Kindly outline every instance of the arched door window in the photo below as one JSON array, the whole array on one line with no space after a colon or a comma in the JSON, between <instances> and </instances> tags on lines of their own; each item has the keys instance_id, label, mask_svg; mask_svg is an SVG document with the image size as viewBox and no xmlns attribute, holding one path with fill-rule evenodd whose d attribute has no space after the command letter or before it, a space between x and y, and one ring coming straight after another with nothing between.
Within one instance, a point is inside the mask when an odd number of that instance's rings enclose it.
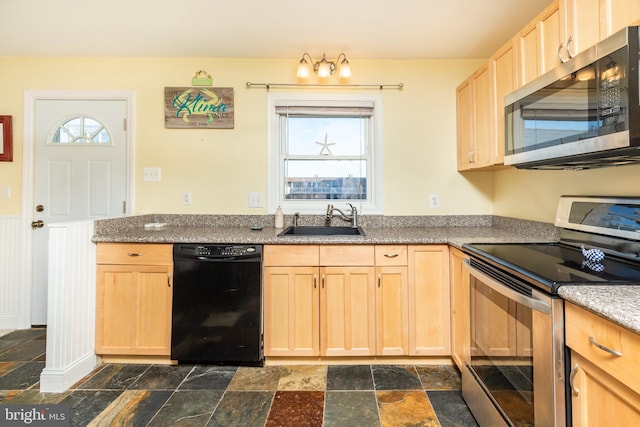
<instances>
[{"instance_id":1,"label":"arched door window","mask_svg":"<svg viewBox=\"0 0 640 427\"><path fill-rule=\"evenodd\" d=\"M111 138L109 133L103 124L92 118L83 116L79 116L68 120L58 126L53 133L49 142L51 144L65 144L88 145L111 145Z\"/></svg>"}]
</instances>

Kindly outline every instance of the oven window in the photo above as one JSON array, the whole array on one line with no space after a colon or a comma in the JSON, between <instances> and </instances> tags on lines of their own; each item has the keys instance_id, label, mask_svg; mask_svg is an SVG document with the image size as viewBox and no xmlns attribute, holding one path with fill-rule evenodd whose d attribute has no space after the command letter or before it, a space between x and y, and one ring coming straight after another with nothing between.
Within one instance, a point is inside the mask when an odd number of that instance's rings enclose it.
<instances>
[{"instance_id":1,"label":"oven window","mask_svg":"<svg viewBox=\"0 0 640 427\"><path fill-rule=\"evenodd\" d=\"M532 331L532 310L494 291L477 279L471 278L471 369L477 378L514 426L534 426Z\"/></svg>"}]
</instances>

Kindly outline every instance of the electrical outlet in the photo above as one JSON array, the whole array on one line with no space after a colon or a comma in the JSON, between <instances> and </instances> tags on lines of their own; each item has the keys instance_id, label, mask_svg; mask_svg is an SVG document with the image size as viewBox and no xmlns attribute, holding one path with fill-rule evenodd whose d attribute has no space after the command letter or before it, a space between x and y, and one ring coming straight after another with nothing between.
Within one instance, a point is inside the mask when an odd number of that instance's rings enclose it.
<instances>
[{"instance_id":1,"label":"electrical outlet","mask_svg":"<svg viewBox=\"0 0 640 427\"><path fill-rule=\"evenodd\" d=\"M145 167L143 170L143 181L152 181L157 182L161 181L161 168L157 167Z\"/></svg>"},{"instance_id":2,"label":"electrical outlet","mask_svg":"<svg viewBox=\"0 0 640 427\"><path fill-rule=\"evenodd\" d=\"M248 193L248 207L251 208L262 208L263 206L263 193L261 192L252 192Z\"/></svg>"},{"instance_id":3,"label":"electrical outlet","mask_svg":"<svg viewBox=\"0 0 640 427\"><path fill-rule=\"evenodd\" d=\"M11 197L11 187L8 185L3 185L2 188L1 193L1 197L4 199L10 199Z\"/></svg>"},{"instance_id":4,"label":"electrical outlet","mask_svg":"<svg viewBox=\"0 0 640 427\"><path fill-rule=\"evenodd\" d=\"M439 195L437 194L430 194L429 197L429 204L430 208L439 208L440 206Z\"/></svg>"},{"instance_id":5,"label":"electrical outlet","mask_svg":"<svg viewBox=\"0 0 640 427\"><path fill-rule=\"evenodd\" d=\"M191 205L191 192L188 191L184 191L182 195L182 204L185 205Z\"/></svg>"}]
</instances>

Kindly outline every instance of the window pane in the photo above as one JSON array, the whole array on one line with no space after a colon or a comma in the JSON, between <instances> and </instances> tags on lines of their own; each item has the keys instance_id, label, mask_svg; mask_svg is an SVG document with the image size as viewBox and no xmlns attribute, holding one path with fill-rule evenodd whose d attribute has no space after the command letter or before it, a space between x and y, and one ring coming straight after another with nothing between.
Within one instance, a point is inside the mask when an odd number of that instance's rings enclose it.
<instances>
[{"instance_id":1,"label":"window pane","mask_svg":"<svg viewBox=\"0 0 640 427\"><path fill-rule=\"evenodd\" d=\"M285 199L355 199L366 200L367 179L366 174L367 166L365 160L285 160L285 187L284 191Z\"/></svg>"},{"instance_id":2,"label":"window pane","mask_svg":"<svg viewBox=\"0 0 640 427\"><path fill-rule=\"evenodd\" d=\"M365 154L363 133L368 118L350 117L288 117L288 155L358 155Z\"/></svg>"}]
</instances>

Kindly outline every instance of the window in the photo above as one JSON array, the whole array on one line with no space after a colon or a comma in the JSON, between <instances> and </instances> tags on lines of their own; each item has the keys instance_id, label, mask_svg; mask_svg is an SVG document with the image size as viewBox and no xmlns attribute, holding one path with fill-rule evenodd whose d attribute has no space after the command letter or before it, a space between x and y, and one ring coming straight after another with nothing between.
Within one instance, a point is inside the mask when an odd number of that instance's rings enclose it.
<instances>
[{"instance_id":1,"label":"window","mask_svg":"<svg viewBox=\"0 0 640 427\"><path fill-rule=\"evenodd\" d=\"M381 167L379 119L380 103L379 97L365 96L349 96L291 95L287 96L269 95L270 125L269 199L268 209L272 213L279 204L287 213L299 212L313 214L322 214L328 204L337 205L351 203L361 212L378 213L382 212L381 183Z\"/></svg>"},{"instance_id":2,"label":"window","mask_svg":"<svg viewBox=\"0 0 640 427\"><path fill-rule=\"evenodd\" d=\"M57 127L51 138L50 143L55 145L62 144L67 144L84 145L88 144L95 145L104 145L111 144L111 139L109 134L103 124L89 117L80 116L66 121Z\"/></svg>"}]
</instances>

